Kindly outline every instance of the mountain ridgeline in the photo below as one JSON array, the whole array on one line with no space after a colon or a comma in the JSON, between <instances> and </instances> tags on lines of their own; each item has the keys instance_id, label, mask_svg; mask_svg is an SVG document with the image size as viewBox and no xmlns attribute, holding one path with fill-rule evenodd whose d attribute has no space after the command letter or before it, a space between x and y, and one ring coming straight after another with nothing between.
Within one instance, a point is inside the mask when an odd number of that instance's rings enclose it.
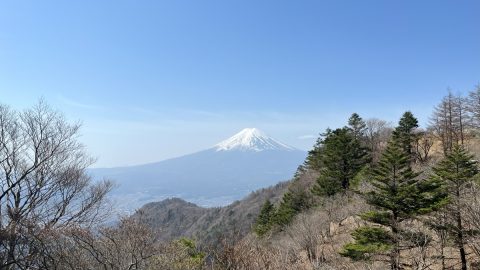
<instances>
[{"instance_id":1,"label":"mountain ridgeline","mask_svg":"<svg viewBox=\"0 0 480 270\"><path fill-rule=\"evenodd\" d=\"M131 211L147 203L162 200L167 198L176 197L204 206L222 206L244 197L255 190L273 185L281 181L291 179L297 168L302 163L306 156L305 152L294 148L269 137L259 130L254 128L247 128L209 149L195 153L150 164L128 167L91 169L91 174L97 179L107 178L114 180L118 187L110 195L123 210Z\"/></svg>"},{"instance_id":2,"label":"mountain ridgeline","mask_svg":"<svg viewBox=\"0 0 480 270\"><path fill-rule=\"evenodd\" d=\"M163 241L167 242L178 238L187 237L194 239L200 244L204 246L217 244L222 237L242 237L250 232L262 205L267 200L274 202L278 202L289 186L289 182L282 182L270 187L253 192L246 197L233 203L223 207L204 208L194 204L178 198L172 198L164 200L160 202L152 202L145 205L138 210L133 216L136 219L147 225L155 231L158 238Z\"/></svg>"},{"instance_id":3,"label":"mountain ridgeline","mask_svg":"<svg viewBox=\"0 0 480 270\"><path fill-rule=\"evenodd\" d=\"M5 136L0 136L2 160L0 176L4 177L1 241L3 249L1 269L148 269L177 270L330 269L414 270L480 269L480 147L480 85L466 97L448 94L434 110L429 126L422 130L415 115L407 110L394 127L380 119L363 119L354 112L344 127L324 130L308 155L279 142L254 129L247 129L208 150L163 162L127 168L86 170L90 159L77 139L79 125L68 123L63 116L41 101L38 105L21 113L0 105L0 124ZM148 202L133 214L119 218L115 223L105 223L112 214L107 195L114 187L110 181L91 182L89 172L99 178L103 175L119 180L113 198L119 198L132 209L144 201ZM217 201L222 195L227 201L267 184L276 183L273 187L257 189L242 199L224 206L206 208L185 200L202 198ZM184 199L175 198L154 202L159 197L169 197L180 190ZM278 183L280 175L291 180Z\"/></svg>"},{"instance_id":4,"label":"mountain ridgeline","mask_svg":"<svg viewBox=\"0 0 480 270\"><path fill-rule=\"evenodd\" d=\"M466 98L449 93L435 109L431 122L427 129L420 129L418 119L409 111L405 112L394 127L379 119L363 119L356 113L352 114L346 126L332 130L328 129L321 135L292 180L270 188L260 190L243 199L225 207L207 209L176 199L146 205L134 215L135 219L147 225L166 241L183 237L192 237L212 257L218 269L460 269L480 269L480 205L480 185L478 159L480 155L480 86Z\"/></svg>"}]
</instances>

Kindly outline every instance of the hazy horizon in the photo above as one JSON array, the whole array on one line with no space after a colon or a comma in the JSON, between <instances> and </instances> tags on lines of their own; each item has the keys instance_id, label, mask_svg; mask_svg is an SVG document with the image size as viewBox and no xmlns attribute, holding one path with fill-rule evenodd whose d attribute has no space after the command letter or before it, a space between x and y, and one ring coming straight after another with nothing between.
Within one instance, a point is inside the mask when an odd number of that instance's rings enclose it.
<instances>
[{"instance_id":1,"label":"hazy horizon","mask_svg":"<svg viewBox=\"0 0 480 270\"><path fill-rule=\"evenodd\" d=\"M298 2L258 1L227 2L217 1L188 2L184 1L100 1L63 2L59 1L5 1L0 4L0 102L18 109L30 107L41 97L72 120L80 120L83 124L81 140L98 160L94 167L126 166L158 161L206 149L246 127L257 127L272 137L299 149L309 150L318 135L328 127L342 127L351 113L356 112L366 119L375 117L396 123L404 111L411 110L425 127L431 112L450 86L454 93L471 91L480 79L480 22L478 1L466 1L461 4L449 1L405 1L399 2L369 1L365 2L311 1Z\"/></svg>"}]
</instances>

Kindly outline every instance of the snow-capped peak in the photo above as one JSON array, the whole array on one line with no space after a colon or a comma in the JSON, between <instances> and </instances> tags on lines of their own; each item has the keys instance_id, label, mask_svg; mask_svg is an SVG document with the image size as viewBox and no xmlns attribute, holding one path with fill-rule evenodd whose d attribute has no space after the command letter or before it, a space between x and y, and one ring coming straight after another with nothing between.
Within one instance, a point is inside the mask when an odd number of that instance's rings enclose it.
<instances>
[{"instance_id":1,"label":"snow-capped peak","mask_svg":"<svg viewBox=\"0 0 480 270\"><path fill-rule=\"evenodd\" d=\"M291 151L296 149L278 141L268 136L264 133L258 129L254 128L246 128L241 131L233 136L221 142L215 146L216 151L226 151L233 150L250 151L254 151L258 152L266 150L284 150Z\"/></svg>"}]
</instances>

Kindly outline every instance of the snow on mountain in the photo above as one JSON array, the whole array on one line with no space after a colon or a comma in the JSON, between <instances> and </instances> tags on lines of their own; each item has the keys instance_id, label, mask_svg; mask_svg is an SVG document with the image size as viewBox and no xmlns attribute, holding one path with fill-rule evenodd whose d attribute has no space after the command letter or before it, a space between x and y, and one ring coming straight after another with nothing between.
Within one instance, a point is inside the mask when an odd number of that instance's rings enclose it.
<instances>
[{"instance_id":1,"label":"snow on mountain","mask_svg":"<svg viewBox=\"0 0 480 270\"><path fill-rule=\"evenodd\" d=\"M247 128L209 149L186 155L153 163L128 167L106 168L98 168L89 170L93 177L99 180L106 178L115 181L116 187L109 196L118 204L117 208L129 211L139 207L148 202L158 201L171 197L178 197L203 206L218 206L227 204L246 196L249 192L275 184L281 181L291 179L299 165L303 163L307 153L294 148L269 137L259 130L254 128Z\"/></svg>"},{"instance_id":2,"label":"snow on mountain","mask_svg":"<svg viewBox=\"0 0 480 270\"><path fill-rule=\"evenodd\" d=\"M233 136L219 143L215 146L216 151L229 151L233 150L248 151L253 151L258 152L266 150L285 150L292 151L296 149L294 148L267 136L266 134L258 129L254 128L246 128L241 131Z\"/></svg>"}]
</instances>

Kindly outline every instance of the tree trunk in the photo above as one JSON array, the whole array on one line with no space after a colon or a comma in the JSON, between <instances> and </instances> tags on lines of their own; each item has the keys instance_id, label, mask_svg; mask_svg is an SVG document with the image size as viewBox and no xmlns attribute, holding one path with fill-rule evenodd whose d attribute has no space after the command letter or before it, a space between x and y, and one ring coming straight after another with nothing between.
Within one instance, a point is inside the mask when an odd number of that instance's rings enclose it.
<instances>
[{"instance_id":1,"label":"tree trunk","mask_svg":"<svg viewBox=\"0 0 480 270\"><path fill-rule=\"evenodd\" d=\"M391 270L397 270L401 269L400 266L400 255L398 239L398 230L397 226L398 222L398 217L397 213L393 212L393 216L391 228L392 228L393 240L393 246L392 250L390 254L390 258Z\"/></svg>"},{"instance_id":2,"label":"tree trunk","mask_svg":"<svg viewBox=\"0 0 480 270\"><path fill-rule=\"evenodd\" d=\"M459 250L461 262L462 266L461 267L462 270L467 270L467 265L466 254L464 246L464 240L463 229L461 213L460 204L459 202L460 198L460 188L457 184L456 192L457 200L456 204L457 204L456 214L457 230L457 243ZM458 173L458 168L457 171Z\"/></svg>"},{"instance_id":3,"label":"tree trunk","mask_svg":"<svg viewBox=\"0 0 480 270\"><path fill-rule=\"evenodd\" d=\"M467 270L467 265L466 254L464 246L463 231L462 225L462 221L460 213L458 213L457 216L457 225L458 229L457 238L457 242L460 254L461 262L462 266L461 269L463 270Z\"/></svg>"}]
</instances>

